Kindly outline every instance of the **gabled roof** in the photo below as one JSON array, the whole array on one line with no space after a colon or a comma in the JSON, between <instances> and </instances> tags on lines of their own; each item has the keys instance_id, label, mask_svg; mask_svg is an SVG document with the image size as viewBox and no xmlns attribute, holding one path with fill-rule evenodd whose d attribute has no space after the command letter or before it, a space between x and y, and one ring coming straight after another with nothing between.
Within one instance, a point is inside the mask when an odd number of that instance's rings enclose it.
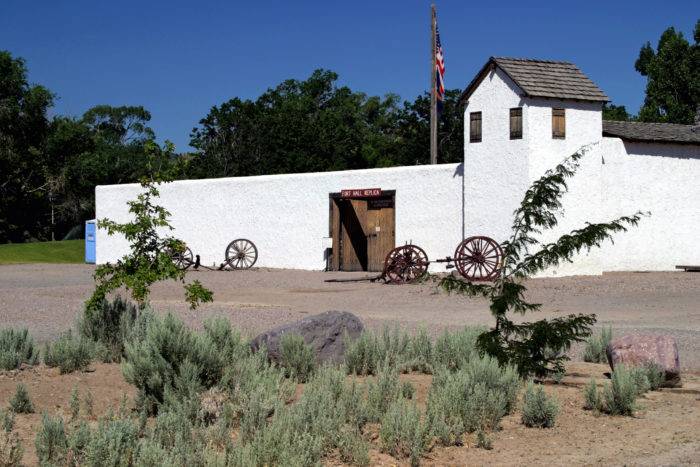
<instances>
[{"instance_id":1,"label":"gabled roof","mask_svg":"<svg viewBox=\"0 0 700 467\"><path fill-rule=\"evenodd\" d=\"M682 144L700 144L700 132L694 131L695 125L690 125L663 123L630 122L620 121L603 121L603 136L608 136L617 137L626 141L645 142L673 143Z\"/></svg>"},{"instance_id":2,"label":"gabled roof","mask_svg":"<svg viewBox=\"0 0 700 467\"><path fill-rule=\"evenodd\" d=\"M509 76L527 97L536 97L577 100L582 101L606 102L610 100L599 87L585 75L581 71L577 66L569 62L513 58L499 57L491 57L488 61L460 96L460 101L467 100L481 82L493 68L498 67Z\"/></svg>"}]
</instances>

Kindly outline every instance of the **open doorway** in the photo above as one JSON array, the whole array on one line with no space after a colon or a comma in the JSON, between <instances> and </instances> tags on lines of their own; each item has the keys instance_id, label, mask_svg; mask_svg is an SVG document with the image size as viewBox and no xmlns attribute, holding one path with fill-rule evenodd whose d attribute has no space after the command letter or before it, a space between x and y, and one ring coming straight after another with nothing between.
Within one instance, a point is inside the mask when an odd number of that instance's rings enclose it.
<instances>
[{"instance_id":1,"label":"open doorway","mask_svg":"<svg viewBox=\"0 0 700 467\"><path fill-rule=\"evenodd\" d=\"M330 193L330 235L333 240L333 245L330 265L332 270L345 271L382 271L386 255L395 245L395 191L380 191L380 193L369 196L349 196L345 193Z\"/></svg>"}]
</instances>

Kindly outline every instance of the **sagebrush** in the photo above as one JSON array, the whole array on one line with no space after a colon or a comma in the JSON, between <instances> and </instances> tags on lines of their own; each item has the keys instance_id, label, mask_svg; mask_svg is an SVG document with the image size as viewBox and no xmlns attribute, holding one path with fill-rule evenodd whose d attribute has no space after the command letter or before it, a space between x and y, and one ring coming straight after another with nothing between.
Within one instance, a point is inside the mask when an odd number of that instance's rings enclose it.
<instances>
[{"instance_id":1,"label":"sagebrush","mask_svg":"<svg viewBox=\"0 0 700 467\"><path fill-rule=\"evenodd\" d=\"M528 383L523 399L522 416L521 417L523 424L529 427L549 428L555 425L556 418L559 412L559 405L557 400L552 396L546 394L542 385L535 385L532 381Z\"/></svg>"},{"instance_id":2,"label":"sagebrush","mask_svg":"<svg viewBox=\"0 0 700 467\"><path fill-rule=\"evenodd\" d=\"M38 359L38 352L35 347L33 339L26 328L17 330L9 328L5 329L0 329L0 369L5 370L19 369L22 364L33 365L37 363Z\"/></svg>"}]
</instances>

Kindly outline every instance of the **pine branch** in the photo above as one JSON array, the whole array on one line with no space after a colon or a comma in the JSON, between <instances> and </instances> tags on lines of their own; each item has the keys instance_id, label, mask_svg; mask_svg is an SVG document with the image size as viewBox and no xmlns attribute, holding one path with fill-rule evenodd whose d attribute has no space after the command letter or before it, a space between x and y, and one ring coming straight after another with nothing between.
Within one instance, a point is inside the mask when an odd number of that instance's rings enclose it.
<instances>
[{"instance_id":1,"label":"pine branch","mask_svg":"<svg viewBox=\"0 0 700 467\"><path fill-rule=\"evenodd\" d=\"M624 216L606 223L587 224L584 228L575 230L570 233L559 238L556 242L544 245L540 251L532 255L527 255L523 261L508 275L521 278L530 276L549 267L558 265L563 261L572 262L574 254L578 253L582 250L589 251L594 247L600 247L603 241L608 240L613 241L612 233L626 232L630 226L637 226L642 217L650 215L649 213L640 211L630 216Z\"/></svg>"}]
</instances>

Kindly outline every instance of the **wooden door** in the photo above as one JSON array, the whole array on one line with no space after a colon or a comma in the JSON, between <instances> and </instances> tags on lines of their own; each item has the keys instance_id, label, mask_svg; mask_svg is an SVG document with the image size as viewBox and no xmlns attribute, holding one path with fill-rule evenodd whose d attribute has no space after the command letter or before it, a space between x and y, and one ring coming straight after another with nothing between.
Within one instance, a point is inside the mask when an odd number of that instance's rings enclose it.
<instances>
[{"instance_id":1,"label":"wooden door","mask_svg":"<svg viewBox=\"0 0 700 467\"><path fill-rule=\"evenodd\" d=\"M368 271L375 271L380 272L383 270L385 257L395 246L395 223L393 197L387 197L368 200L368 205L365 229L367 236L368 264Z\"/></svg>"},{"instance_id":2,"label":"wooden door","mask_svg":"<svg viewBox=\"0 0 700 467\"><path fill-rule=\"evenodd\" d=\"M367 238L365 229L367 214L367 201L362 199L346 199L340 201L340 221L341 225L340 252L340 270L347 271L367 271L367 266L368 253L367 246Z\"/></svg>"}]
</instances>

